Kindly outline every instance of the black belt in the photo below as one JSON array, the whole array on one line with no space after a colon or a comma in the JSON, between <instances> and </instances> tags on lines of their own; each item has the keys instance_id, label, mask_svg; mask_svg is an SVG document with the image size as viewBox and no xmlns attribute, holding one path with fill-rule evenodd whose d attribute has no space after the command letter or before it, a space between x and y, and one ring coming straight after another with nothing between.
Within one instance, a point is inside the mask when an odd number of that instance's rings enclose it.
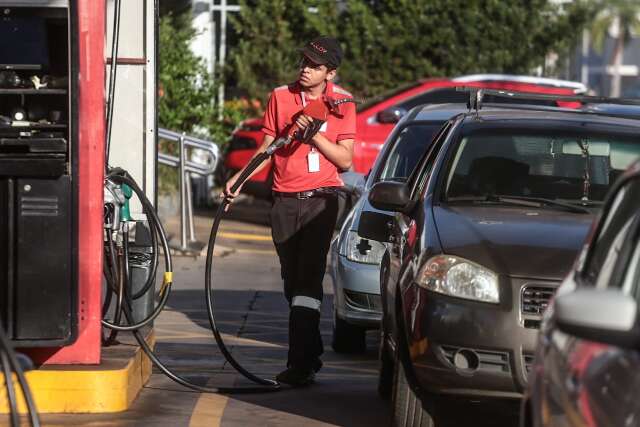
<instances>
[{"instance_id":1,"label":"black belt","mask_svg":"<svg viewBox=\"0 0 640 427\"><path fill-rule=\"evenodd\" d=\"M339 191L340 187L322 187L320 188L298 192L283 192L273 191L274 196L295 198L299 200L307 199L312 197L334 195Z\"/></svg>"}]
</instances>

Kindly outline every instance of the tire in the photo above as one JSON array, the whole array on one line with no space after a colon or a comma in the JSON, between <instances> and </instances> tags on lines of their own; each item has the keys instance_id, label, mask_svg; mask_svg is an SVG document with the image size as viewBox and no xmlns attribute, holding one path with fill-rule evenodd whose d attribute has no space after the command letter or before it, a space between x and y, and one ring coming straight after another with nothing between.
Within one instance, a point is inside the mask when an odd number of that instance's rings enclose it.
<instances>
[{"instance_id":1,"label":"tire","mask_svg":"<svg viewBox=\"0 0 640 427\"><path fill-rule=\"evenodd\" d=\"M383 326L381 333L378 362L379 362L378 369L378 382L377 389L379 396L386 400L388 400L392 396L394 377L394 359L390 352L386 343L386 334Z\"/></svg>"},{"instance_id":2,"label":"tire","mask_svg":"<svg viewBox=\"0 0 640 427\"><path fill-rule=\"evenodd\" d=\"M340 318L334 313L332 348L337 353L349 353L353 354L358 353L364 353L366 350L366 330L361 327L347 323L346 321Z\"/></svg>"},{"instance_id":3,"label":"tire","mask_svg":"<svg viewBox=\"0 0 640 427\"><path fill-rule=\"evenodd\" d=\"M436 427L433 418L429 412L423 408L422 402L412 390L407 380L404 368L401 362L396 357L393 397L393 405L392 426L397 427Z\"/></svg>"}]
</instances>

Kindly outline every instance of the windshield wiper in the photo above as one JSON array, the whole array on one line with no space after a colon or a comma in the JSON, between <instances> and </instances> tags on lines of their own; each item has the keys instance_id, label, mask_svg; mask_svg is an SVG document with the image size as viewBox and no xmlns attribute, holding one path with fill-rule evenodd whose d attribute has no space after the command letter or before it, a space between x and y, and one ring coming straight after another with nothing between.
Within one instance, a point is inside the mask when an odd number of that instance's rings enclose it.
<instances>
[{"instance_id":1,"label":"windshield wiper","mask_svg":"<svg viewBox=\"0 0 640 427\"><path fill-rule=\"evenodd\" d=\"M451 197L446 200L449 202L491 202L509 204L520 206L533 207L542 207L543 205L560 208L576 213L590 214L592 212L585 208L567 203L560 202L555 200L535 197L521 196L501 195L489 194L485 196L469 196Z\"/></svg>"},{"instance_id":2,"label":"windshield wiper","mask_svg":"<svg viewBox=\"0 0 640 427\"><path fill-rule=\"evenodd\" d=\"M593 207L600 207L604 205L604 201L593 200L577 199L563 199L563 202L569 203L569 204L582 206Z\"/></svg>"}]
</instances>

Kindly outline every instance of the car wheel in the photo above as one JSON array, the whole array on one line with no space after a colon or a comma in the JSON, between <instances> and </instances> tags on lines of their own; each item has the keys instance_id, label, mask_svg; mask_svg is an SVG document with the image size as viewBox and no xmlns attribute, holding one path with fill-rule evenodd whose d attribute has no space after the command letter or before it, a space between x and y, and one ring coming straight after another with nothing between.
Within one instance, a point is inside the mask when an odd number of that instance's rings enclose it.
<instances>
[{"instance_id":1,"label":"car wheel","mask_svg":"<svg viewBox=\"0 0 640 427\"><path fill-rule=\"evenodd\" d=\"M379 352L379 370L377 392L385 400L390 398L393 389L394 371L394 361L390 351L389 350L386 339L386 332L384 326L381 329L381 334Z\"/></svg>"},{"instance_id":2,"label":"car wheel","mask_svg":"<svg viewBox=\"0 0 640 427\"><path fill-rule=\"evenodd\" d=\"M407 380L403 365L396 357L393 391L393 409L392 426L413 427L434 427L435 423L428 411L424 409L421 401L411 388Z\"/></svg>"},{"instance_id":3,"label":"car wheel","mask_svg":"<svg viewBox=\"0 0 640 427\"><path fill-rule=\"evenodd\" d=\"M366 330L361 327L347 323L346 321L340 318L334 313L332 348L337 353L362 353L366 351Z\"/></svg>"}]
</instances>

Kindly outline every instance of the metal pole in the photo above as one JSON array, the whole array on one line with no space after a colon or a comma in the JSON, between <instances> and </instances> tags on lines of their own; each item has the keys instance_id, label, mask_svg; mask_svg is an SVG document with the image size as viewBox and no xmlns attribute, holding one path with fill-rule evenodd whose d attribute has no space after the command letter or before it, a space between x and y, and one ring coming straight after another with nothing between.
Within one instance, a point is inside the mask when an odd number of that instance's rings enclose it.
<instances>
[{"instance_id":1,"label":"metal pole","mask_svg":"<svg viewBox=\"0 0 640 427\"><path fill-rule=\"evenodd\" d=\"M212 0L210 2L209 19L211 35L211 50L210 54L211 68L211 75L215 82L215 76L217 57L217 39L216 30L217 32L214 16L214 1Z\"/></svg>"},{"instance_id":2,"label":"metal pole","mask_svg":"<svg viewBox=\"0 0 640 427\"><path fill-rule=\"evenodd\" d=\"M226 38L227 16L227 0L221 0L220 8L221 14L220 44L220 72L224 72L225 63L226 59ZM219 87L218 99L219 115L219 119L222 119L222 109L224 105L224 97L225 93L224 80L220 78Z\"/></svg>"},{"instance_id":3,"label":"metal pole","mask_svg":"<svg viewBox=\"0 0 640 427\"><path fill-rule=\"evenodd\" d=\"M186 189L187 211L187 217L189 229L189 242L196 242L195 235L193 213L192 187L192 178L191 173L187 172L186 178Z\"/></svg>"},{"instance_id":4,"label":"metal pole","mask_svg":"<svg viewBox=\"0 0 640 427\"><path fill-rule=\"evenodd\" d=\"M588 87L589 83L589 63L588 65L589 57L590 33L588 29L583 30L581 52L581 81L584 85Z\"/></svg>"},{"instance_id":5,"label":"metal pole","mask_svg":"<svg viewBox=\"0 0 640 427\"><path fill-rule=\"evenodd\" d=\"M185 147L185 134L183 133L180 137L179 141L180 159L179 171L180 193L180 206L181 212L180 216L181 234L181 249L186 250L187 248L187 232L186 217L187 213L186 204L186 184L185 180L187 179L185 169L186 162Z\"/></svg>"}]
</instances>

